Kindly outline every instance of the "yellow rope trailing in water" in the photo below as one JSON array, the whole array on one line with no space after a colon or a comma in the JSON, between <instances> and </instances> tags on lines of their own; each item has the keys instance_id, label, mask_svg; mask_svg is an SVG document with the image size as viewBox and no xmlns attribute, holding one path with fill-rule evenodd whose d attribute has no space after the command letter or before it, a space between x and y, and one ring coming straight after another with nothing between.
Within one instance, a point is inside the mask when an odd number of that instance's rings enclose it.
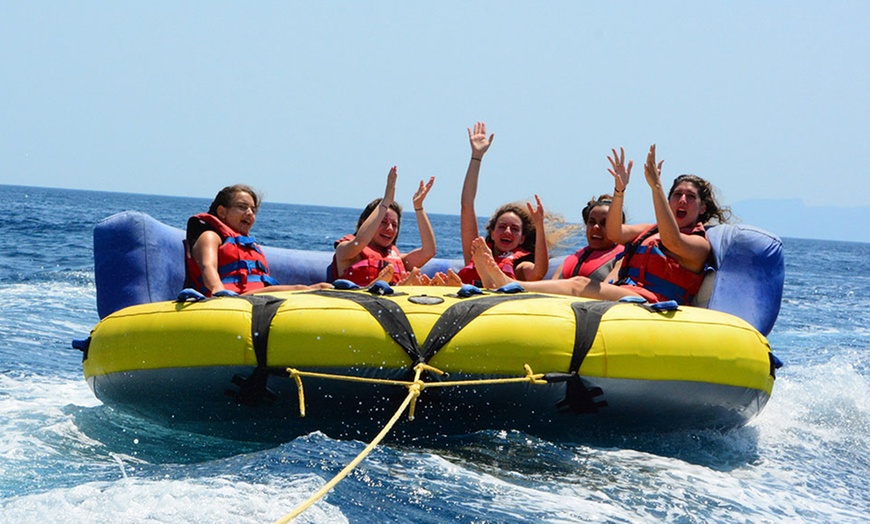
<instances>
[{"instance_id":1,"label":"yellow rope trailing in water","mask_svg":"<svg viewBox=\"0 0 870 524\"><path fill-rule=\"evenodd\" d=\"M534 374L528 364L523 365L527 375L520 377L515 377L499 379L487 379L432 383L426 383L419 379L424 371L429 371L443 376L443 371L422 363L414 366L415 376L413 381L403 381L368 378L300 371L292 368L286 370L289 374L296 381L299 393L300 411L301 416L305 416L303 387L301 377L304 376L356 382L362 382L405 386L410 391L393 416L373 440L368 444L364 450L332 479L306 501L291 512L275 522L281 524L289 522L310 507L327 493L350 473L385 437L396 423L404 410L409 407L409 420L413 420L416 401L419 396L426 387L438 387L527 382L534 384L547 384L543 374Z\"/></svg>"},{"instance_id":2,"label":"yellow rope trailing in water","mask_svg":"<svg viewBox=\"0 0 870 524\"><path fill-rule=\"evenodd\" d=\"M377 445L387 434L392 428L398 420L402 413L414 399L418 396L424 387L424 383L418 379L423 372L422 365L418 365L415 369L415 378L414 382L407 385L409 392L397 411L386 425L361 453L353 460L338 474L313 495L308 500L284 517L276 521L276 524L285 523L289 522L308 508L321 498L352 471Z\"/></svg>"}]
</instances>

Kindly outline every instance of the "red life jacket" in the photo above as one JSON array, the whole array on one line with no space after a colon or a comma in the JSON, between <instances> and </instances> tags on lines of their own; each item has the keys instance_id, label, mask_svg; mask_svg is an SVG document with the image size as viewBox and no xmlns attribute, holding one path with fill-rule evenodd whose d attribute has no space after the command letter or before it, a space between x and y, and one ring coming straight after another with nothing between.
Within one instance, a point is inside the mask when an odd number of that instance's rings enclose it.
<instances>
[{"instance_id":1,"label":"red life jacket","mask_svg":"<svg viewBox=\"0 0 870 524\"><path fill-rule=\"evenodd\" d=\"M696 273L680 265L678 261L663 249L657 226L653 225L641 234L632 242L626 245L625 254L620 272L620 285L630 285L636 287L635 291L651 302L674 300L681 304L687 304L697 294L704 277L703 273ZM693 226L680 229L681 233L693 235L705 235L704 224L698 223Z\"/></svg>"},{"instance_id":2,"label":"red life jacket","mask_svg":"<svg viewBox=\"0 0 870 524\"><path fill-rule=\"evenodd\" d=\"M596 281L603 282L616 264L617 258L624 250L624 246L616 244L610 248L602 250L593 250L588 246L566 257L563 263L561 278L566 279L576 276L584 276Z\"/></svg>"},{"instance_id":3,"label":"red life jacket","mask_svg":"<svg viewBox=\"0 0 870 524\"><path fill-rule=\"evenodd\" d=\"M225 289L239 293L261 288L279 283L270 276L266 259L253 237L241 235L215 216L208 213L200 213L189 218L187 226L187 237L185 241L186 272L185 287L193 287L207 296L211 296L211 291L206 288L203 281L201 269L191 254L191 248L203 232L208 230L216 232L220 237L222 242L218 249L218 272Z\"/></svg>"},{"instance_id":4,"label":"red life jacket","mask_svg":"<svg viewBox=\"0 0 870 524\"><path fill-rule=\"evenodd\" d=\"M391 245L388 252L384 254L379 250L367 245L360 254L362 258L347 268L339 278L351 281L361 286L366 286L375 281L380 271L389 265L393 266L394 274L390 284L396 284L407 275L404 262L399 251L395 245ZM336 244L352 240L356 237L350 234L341 238ZM334 255L333 260L333 268L337 268L337 261Z\"/></svg>"},{"instance_id":5,"label":"red life jacket","mask_svg":"<svg viewBox=\"0 0 870 524\"><path fill-rule=\"evenodd\" d=\"M526 259L533 260L533 254L518 247L517 250L503 254L495 259L498 266L508 277L516 279L515 266ZM457 273L463 283L468 284L472 284L481 287L482 285L479 275L472 261Z\"/></svg>"}]
</instances>

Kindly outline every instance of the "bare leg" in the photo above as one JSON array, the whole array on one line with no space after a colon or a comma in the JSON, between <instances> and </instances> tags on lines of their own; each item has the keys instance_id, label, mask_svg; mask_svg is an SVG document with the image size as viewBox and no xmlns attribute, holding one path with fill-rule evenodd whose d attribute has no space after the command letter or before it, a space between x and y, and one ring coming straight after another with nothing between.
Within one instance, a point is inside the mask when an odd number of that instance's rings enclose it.
<instances>
[{"instance_id":1,"label":"bare leg","mask_svg":"<svg viewBox=\"0 0 870 524\"><path fill-rule=\"evenodd\" d=\"M575 296L605 300L618 300L624 296L638 295L632 291L630 286L617 286L592 280L586 277L577 276L569 279L532 281L524 281L520 284L528 291ZM511 279L500 270L483 238L478 237L472 243L472 257L477 271L486 289L496 289L516 280Z\"/></svg>"},{"instance_id":2,"label":"bare leg","mask_svg":"<svg viewBox=\"0 0 870 524\"><path fill-rule=\"evenodd\" d=\"M576 276L569 279L552 280L521 282L522 286L528 291L532 291L575 296L595 299L616 301L625 296L638 295L632 291L630 286L617 286L592 280L581 276Z\"/></svg>"},{"instance_id":3,"label":"bare leg","mask_svg":"<svg viewBox=\"0 0 870 524\"><path fill-rule=\"evenodd\" d=\"M312 285L298 284L282 285L270 286L246 292L242 295L265 294L286 291L314 290L327 289L333 289L333 284L325 282L321 282Z\"/></svg>"},{"instance_id":4,"label":"bare leg","mask_svg":"<svg viewBox=\"0 0 870 524\"><path fill-rule=\"evenodd\" d=\"M477 237L472 242L471 248L472 258L476 269L480 277L484 287L488 289L496 289L510 283L515 281L503 273L495 261L489 248L482 237Z\"/></svg>"}]
</instances>

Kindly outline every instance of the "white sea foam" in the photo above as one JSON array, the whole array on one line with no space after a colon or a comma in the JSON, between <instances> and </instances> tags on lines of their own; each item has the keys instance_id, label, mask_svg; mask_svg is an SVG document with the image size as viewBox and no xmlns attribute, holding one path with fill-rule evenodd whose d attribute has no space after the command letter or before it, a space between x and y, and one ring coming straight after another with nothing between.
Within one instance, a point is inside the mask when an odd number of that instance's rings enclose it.
<instances>
[{"instance_id":1,"label":"white sea foam","mask_svg":"<svg viewBox=\"0 0 870 524\"><path fill-rule=\"evenodd\" d=\"M43 522L48 523L90 522L113 523L147 522L154 523L252 523L272 522L285 515L306 499L309 491L316 491L315 479L310 478L287 482L251 483L221 476L179 480L147 480L128 478L112 482L88 482L69 488L54 489L48 492L17 496L0 503L4 522L13 523ZM328 522L337 524L350 521L334 506L321 500L293 522Z\"/></svg>"},{"instance_id":2,"label":"white sea foam","mask_svg":"<svg viewBox=\"0 0 870 524\"><path fill-rule=\"evenodd\" d=\"M727 432L709 431L610 436L573 443L541 441L515 431L485 432L431 444L381 446L329 494L304 513L296 522L603 522L865 522L870 510L866 487L870 464L865 456L870 444L870 370L867 363L870 293L867 258L860 245L787 241L786 289L780 317L770 339L776 353L785 360L768 406L750 426ZM0 521L12 522L268 522L284 516L323 485L364 447L360 442L338 441L316 433L273 448L177 432L117 413L97 402L82 378L81 354L68 346L72 338L85 338L97 320L91 251L83 242L96 222L114 210L141 208L172 224L209 204L205 201L39 189L27 193L52 193L53 198L32 198L23 221L12 221L13 233L32 241L14 258L0 258L0 264L16 275L0 283L4 299L0 336ZM334 224L354 224L356 211L274 205L257 225L258 236L287 239L286 230L305 231L309 239L338 238L343 231ZM458 217L435 217L434 226L458 254Z\"/></svg>"}]
</instances>

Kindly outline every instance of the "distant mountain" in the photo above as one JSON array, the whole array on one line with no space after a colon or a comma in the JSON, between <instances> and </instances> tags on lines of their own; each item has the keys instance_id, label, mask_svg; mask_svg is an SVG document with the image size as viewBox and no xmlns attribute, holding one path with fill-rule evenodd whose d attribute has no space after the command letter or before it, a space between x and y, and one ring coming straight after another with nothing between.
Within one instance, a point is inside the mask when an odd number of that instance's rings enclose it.
<instances>
[{"instance_id":1,"label":"distant mountain","mask_svg":"<svg viewBox=\"0 0 870 524\"><path fill-rule=\"evenodd\" d=\"M754 225L782 237L849 241L870 243L870 206L849 208L827 207L808 207L799 199L789 199L787 200L751 200L738 202L732 205L732 210L742 223Z\"/></svg>"}]
</instances>

